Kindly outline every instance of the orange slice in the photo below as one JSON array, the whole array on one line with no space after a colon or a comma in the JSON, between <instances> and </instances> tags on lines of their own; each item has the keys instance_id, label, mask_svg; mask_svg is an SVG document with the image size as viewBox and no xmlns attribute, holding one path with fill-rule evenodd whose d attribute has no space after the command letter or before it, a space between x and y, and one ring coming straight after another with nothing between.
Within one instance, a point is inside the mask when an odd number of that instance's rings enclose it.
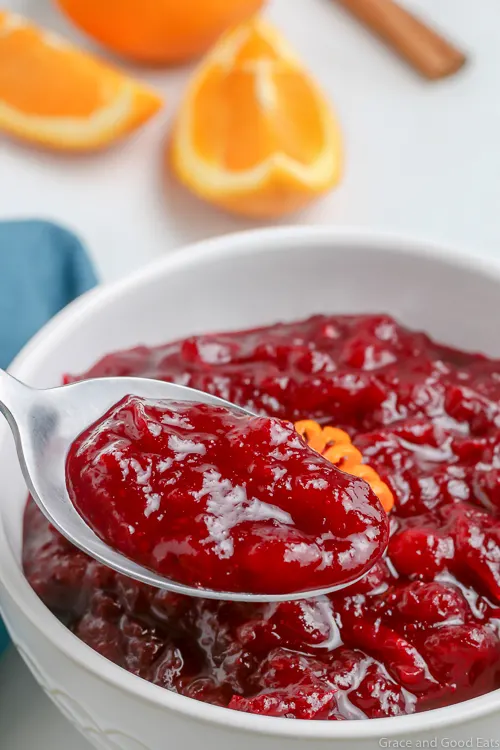
<instances>
[{"instance_id":1,"label":"orange slice","mask_svg":"<svg viewBox=\"0 0 500 750\"><path fill-rule=\"evenodd\" d=\"M85 151L104 147L134 130L156 113L161 106L161 99L143 86L96 59L75 48L51 32L42 30L17 15L0 11L0 128L12 135L53 149Z\"/></svg>"},{"instance_id":2,"label":"orange slice","mask_svg":"<svg viewBox=\"0 0 500 750\"><path fill-rule=\"evenodd\" d=\"M255 217L279 216L297 210L338 183L341 173L342 151L339 127L327 101L277 30L259 17L225 34L205 59L191 81L174 126L171 151L173 169L182 183L200 197L232 212Z\"/></svg>"}]
</instances>

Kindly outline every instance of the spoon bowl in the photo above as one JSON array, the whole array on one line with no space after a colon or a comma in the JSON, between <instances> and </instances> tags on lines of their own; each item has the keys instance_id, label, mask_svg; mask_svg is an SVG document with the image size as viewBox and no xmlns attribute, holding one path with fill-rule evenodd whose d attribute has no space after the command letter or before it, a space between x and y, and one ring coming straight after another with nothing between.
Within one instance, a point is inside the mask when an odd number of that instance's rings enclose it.
<instances>
[{"instance_id":1,"label":"spoon bowl","mask_svg":"<svg viewBox=\"0 0 500 750\"><path fill-rule=\"evenodd\" d=\"M140 565L109 546L96 535L79 514L71 502L66 485L66 459L70 446L83 431L102 416L115 404L128 395L134 395L153 400L189 401L222 406L253 417L251 412L210 394L180 385L146 378L120 377L92 379L44 390L30 388L0 369L0 410L5 416L12 430L23 475L33 499L53 526L73 544L95 559L122 574L149 585L184 595L229 601L266 602L308 598L339 590L360 580L324 589L273 595L238 592L225 592L189 586L164 577Z\"/></svg>"}]
</instances>

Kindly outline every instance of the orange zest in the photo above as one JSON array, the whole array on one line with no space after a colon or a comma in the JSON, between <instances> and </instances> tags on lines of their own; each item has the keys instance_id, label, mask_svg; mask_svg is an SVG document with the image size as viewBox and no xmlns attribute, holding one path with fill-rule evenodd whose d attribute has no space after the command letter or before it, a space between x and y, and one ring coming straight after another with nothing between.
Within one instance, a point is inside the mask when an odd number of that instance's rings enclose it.
<instances>
[{"instance_id":1,"label":"orange zest","mask_svg":"<svg viewBox=\"0 0 500 750\"><path fill-rule=\"evenodd\" d=\"M15 14L0 11L0 128L13 136L54 149L80 151L94 150L108 145L136 129L158 111L162 101L155 93L99 60L76 48L51 32L39 28Z\"/></svg>"},{"instance_id":2,"label":"orange zest","mask_svg":"<svg viewBox=\"0 0 500 750\"><path fill-rule=\"evenodd\" d=\"M171 145L171 161L175 174L184 185L199 197L231 212L252 217L276 217L298 210L336 185L341 176L342 152L340 129L328 102L281 35L272 25L257 17L225 34L203 61L190 83L175 122Z\"/></svg>"},{"instance_id":3,"label":"orange zest","mask_svg":"<svg viewBox=\"0 0 500 750\"><path fill-rule=\"evenodd\" d=\"M141 62L159 64L185 61L204 53L226 29L243 21L259 10L265 0L57 0L59 6L76 25L104 46L125 57Z\"/></svg>"},{"instance_id":4,"label":"orange zest","mask_svg":"<svg viewBox=\"0 0 500 750\"><path fill-rule=\"evenodd\" d=\"M361 478L368 483L379 499L384 510L389 513L394 505L394 496L388 485L383 481L375 470L369 465L362 463L363 459L361 452L353 445L348 433L338 428L327 426L323 428L316 422L312 420L302 420L295 423L295 428L309 446L343 471L350 474Z\"/></svg>"}]
</instances>

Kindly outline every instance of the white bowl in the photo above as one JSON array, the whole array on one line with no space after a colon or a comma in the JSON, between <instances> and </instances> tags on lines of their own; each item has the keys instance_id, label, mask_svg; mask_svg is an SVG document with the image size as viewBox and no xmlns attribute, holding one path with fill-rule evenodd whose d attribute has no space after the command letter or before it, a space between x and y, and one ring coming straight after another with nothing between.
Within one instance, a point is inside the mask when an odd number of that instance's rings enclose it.
<instances>
[{"instance_id":1,"label":"white bowl","mask_svg":"<svg viewBox=\"0 0 500 750\"><path fill-rule=\"evenodd\" d=\"M17 358L10 371L35 386L58 385L63 372L81 372L108 351L141 343L159 343L197 332L242 328L324 312L391 312L407 325L420 328L451 344L500 356L500 265L462 261L447 250L429 244L360 231L304 228L288 228L250 232L204 242L167 258L125 281L93 291L67 308L39 333ZM324 747L340 749L346 746L363 750L390 746L389 741L406 740L418 747L417 740L436 740L438 747L452 747L458 741L500 737L500 690L458 705L410 716L354 722L312 722L262 717L212 706L164 690L130 674L94 652L59 623L29 587L20 567L22 520L26 494L6 424L0 424L0 446L0 606L11 636L36 678L60 709L97 747L106 750L200 750L237 750Z\"/></svg>"}]
</instances>

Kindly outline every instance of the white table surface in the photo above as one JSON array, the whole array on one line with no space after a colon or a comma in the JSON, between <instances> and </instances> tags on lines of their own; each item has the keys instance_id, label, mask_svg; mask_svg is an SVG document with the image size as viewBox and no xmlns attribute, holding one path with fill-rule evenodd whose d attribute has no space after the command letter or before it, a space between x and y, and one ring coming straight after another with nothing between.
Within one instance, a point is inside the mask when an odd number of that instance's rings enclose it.
<instances>
[{"instance_id":1,"label":"white table surface","mask_svg":"<svg viewBox=\"0 0 500 750\"><path fill-rule=\"evenodd\" d=\"M496 0L406 0L407 6L424 11L470 50L471 63L458 77L432 85L420 80L329 0L270 0L269 16L280 24L336 104L345 131L347 158L345 178L341 188L293 219L296 223L348 224L384 228L440 240L477 255L500 257L500 101L498 94L500 51L498 36L500 9ZM0 218L36 216L58 220L77 231L87 244L103 281L114 280L179 246L209 236L254 226L216 211L198 202L162 174L159 156L171 116L176 107L189 69L136 73L163 91L167 100L166 111L137 136L108 153L83 159L41 154L0 137ZM0 662L0 744L3 750L90 750L88 746L50 704L12 650ZM4 0L3 6L32 17L82 43L91 46L57 14L49 0Z\"/></svg>"}]
</instances>

